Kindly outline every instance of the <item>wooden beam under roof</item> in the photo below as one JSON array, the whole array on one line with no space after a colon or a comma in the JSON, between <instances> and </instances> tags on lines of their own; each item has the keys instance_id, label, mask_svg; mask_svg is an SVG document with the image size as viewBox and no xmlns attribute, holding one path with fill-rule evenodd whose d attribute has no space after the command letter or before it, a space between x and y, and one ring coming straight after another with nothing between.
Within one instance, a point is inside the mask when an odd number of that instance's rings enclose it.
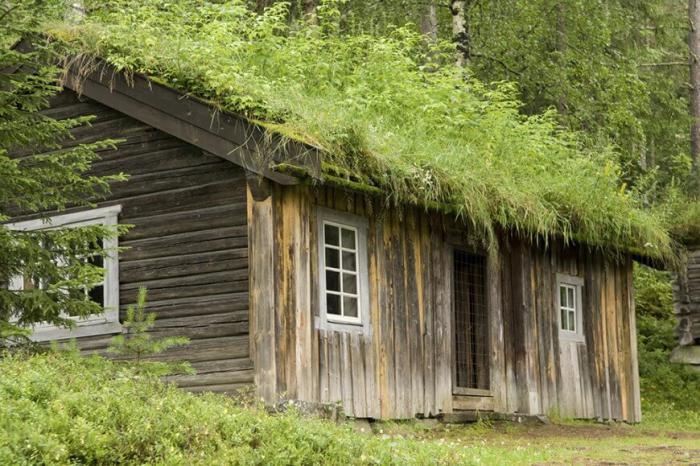
<instances>
[{"instance_id":1,"label":"wooden beam under roof","mask_svg":"<svg viewBox=\"0 0 700 466\"><path fill-rule=\"evenodd\" d=\"M268 131L244 118L223 112L206 102L150 80L145 76L138 74L127 77L107 63L100 63L87 73L80 73L76 64L67 70L64 85L78 93L213 154L282 185L291 185L299 183L297 177L273 171L270 167L272 163L285 163L303 167L315 178L321 178L321 155L318 149Z\"/></svg>"}]
</instances>

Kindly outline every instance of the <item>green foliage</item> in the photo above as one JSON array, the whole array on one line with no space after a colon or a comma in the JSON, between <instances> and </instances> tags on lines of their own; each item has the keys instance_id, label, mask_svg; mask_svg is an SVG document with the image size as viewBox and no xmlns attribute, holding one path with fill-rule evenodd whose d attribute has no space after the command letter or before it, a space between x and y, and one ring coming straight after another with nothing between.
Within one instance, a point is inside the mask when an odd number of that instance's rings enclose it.
<instances>
[{"instance_id":1,"label":"green foliage","mask_svg":"<svg viewBox=\"0 0 700 466\"><path fill-rule=\"evenodd\" d=\"M121 0L105 7L99 1L80 27L60 25L50 29L54 35L70 45L71 50L104 58L122 71L141 72L266 125L270 130L317 145L327 153L326 161L361 182L383 188L390 200L446 208L461 214L491 239L499 225L529 234L583 240L595 246L637 250L650 255L671 257L671 243L658 217L641 210L639 196L625 188L620 179L621 169L612 151L605 144L587 145L581 135L560 129L554 112L523 116L515 87L506 83L485 85L452 64L452 46L442 42L434 46L410 27L400 27L383 36L342 32L342 15L319 13L319 27L290 24L286 2L277 2L258 17L239 0L217 3Z\"/></svg>"},{"instance_id":2,"label":"green foliage","mask_svg":"<svg viewBox=\"0 0 700 466\"><path fill-rule=\"evenodd\" d=\"M142 359L146 357L162 353L170 348L189 344L190 340L185 337L177 337L155 338L149 331L155 326L156 313L145 313L147 291L145 287L140 287L136 305L132 305L127 308L127 314L123 326L128 333L113 337L109 349L112 354L133 359L137 367L141 367Z\"/></svg>"},{"instance_id":3,"label":"green foliage","mask_svg":"<svg viewBox=\"0 0 700 466\"><path fill-rule=\"evenodd\" d=\"M79 118L56 121L39 112L48 106L49 99L60 89L56 84L60 69L46 64L56 61L55 48L41 40L38 35L40 21L62 11L64 1L4 1L0 13L0 222L8 221L14 215L64 209L68 206L86 206L109 191L109 183L124 179L121 175L104 177L92 176L87 173L98 152L113 148L116 141L108 140L84 144L70 144L70 129L89 124L90 118ZM76 228L64 231L50 230L30 232L12 231L0 224L0 284L10 283L13 277L24 277L24 281L34 285L22 291L8 290L6 286L0 286L0 345L6 340L26 336L28 326L41 321L63 326L71 326L75 321L69 317L78 317L101 312L100 306L88 300L85 291L101 280L102 270L88 263L92 257L105 254L101 246L101 239L119 232L99 226ZM13 50L10 45L22 36L34 39L35 49L27 54Z\"/></svg>"},{"instance_id":4,"label":"green foliage","mask_svg":"<svg viewBox=\"0 0 700 466\"><path fill-rule=\"evenodd\" d=\"M668 202L670 214L670 218L668 222L673 236L680 241L689 245L696 245L700 244L700 196L693 199L680 196L677 198L673 198Z\"/></svg>"},{"instance_id":5,"label":"green foliage","mask_svg":"<svg viewBox=\"0 0 700 466\"><path fill-rule=\"evenodd\" d=\"M635 269L635 302L637 310L638 354L641 387L643 403L654 413L668 409L674 412L689 411L700 413L700 399L697 395L700 391L700 374L693 372L685 366L669 362L670 352L678 344L674 332L676 324L672 306L673 302L670 274L639 266Z\"/></svg>"},{"instance_id":6,"label":"green foliage","mask_svg":"<svg viewBox=\"0 0 700 466\"><path fill-rule=\"evenodd\" d=\"M480 0L476 2L466 2L471 58L468 65L471 72L483 82L506 81L516 82L524 114L535 115L555 106L559 110L558 121L568 128L585 132L586 143L593 146L611 145L622 170L621 176L626 182L641 187L648 202L662 200L665 187L673 183L687 184L690 175L689 134L690 126L686 35L687 4L675 0L502 0ZM385 35L397 26L421 23L425 2L406 0L383 2L375 0L355 0L344 7L347 30ZM449 8L438 8L438 33L444 40L451 37ZM437 0L438 7L448 3Z\"/></svg>"},{"instance_id":7,"label":"green foliage","mask_svg":"<svg viewBox=\"0 0 700 466\"><path fill-rule=\"evenodd\" d=\"M643 429L653 428L677 431L700 431L700 410L686 407L685 405L678 403L666 401L651 401L647 399L642 400L643 420L639 427Z\"/></svg>"},{"instance_id":8,"label":"green foliage","mask_svg":"<svg viewBox=\"0 0 700 466\"><path fill-rule=\"evenodd\" d=\"M96 357L80 358L70 354L51 353L31 356L10 353L0 360L0 464L342 464L471 464L481 449L468 449L439 442L359 436L351 428L316 419L302 419L293 411L271 416L264 410L244 408L228 397L213 395L196 396L160 382L157 377L145 376L132 367Z\"/></svg>"}]
</instances>

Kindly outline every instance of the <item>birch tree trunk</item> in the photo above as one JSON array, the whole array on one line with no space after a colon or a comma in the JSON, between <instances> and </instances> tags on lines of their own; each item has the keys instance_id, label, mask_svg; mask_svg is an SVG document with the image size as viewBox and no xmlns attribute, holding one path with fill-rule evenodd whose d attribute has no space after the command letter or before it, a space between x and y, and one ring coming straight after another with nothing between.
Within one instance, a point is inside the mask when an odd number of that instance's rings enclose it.
<instances>
[{"instance_id":1,"label":"birch tree trunk","mask_svg":"<svg viewBox=\"0 0 700 466\"><path fill-rule=\"evenodd\" d=\"M429 0L426 6L421 19L421 29L422 33L429 37L432 42L437 42L438 34L437 6L434 0Z\"/></svg>"},{"instance_id":2,"label":"birch tree trunk","mask_svg":"<svg viewBox=\"0 0 700 466\"><path fill-rule=\"evenodd\" d=\"M556 11L557 15L556 47L558 54L560 81L560 87L557 99L557 109L560 115L565 115L568 107L567 105L566 86L566 59L565 57L567 45L566 38L566 26L565 5L563 1L560 1L557 5Z\"/></svg>"},{"instance_id":3,"label":"birch tree trunk","mask_svg":"<svg viewBox=\"0 0 700 466\"><path fill-rule=\"evenodd\" d=\"M468 25L466 18L467 1L463 0L450 0L450 9L452 16L452 36L457 48L456 64L463 67L468 61L470 57L470 49Z\"/></svg>"},{"instance_id":4,"label":"birch tree trunk","mask_svg":"<svg viewBox=\"0 0 700 466\"><path fill-rule=\"evenodd\" d=\"M694 168L697 173L700 169L700 65L698 61L700 57L700 32L698 28L700 27L700 0L689 0L688 5L688 16L689 22L688 45L689 49L691 96L690 103L690 113L692 118L691 129L691 156Z\"/></svg>"}]
</instances>

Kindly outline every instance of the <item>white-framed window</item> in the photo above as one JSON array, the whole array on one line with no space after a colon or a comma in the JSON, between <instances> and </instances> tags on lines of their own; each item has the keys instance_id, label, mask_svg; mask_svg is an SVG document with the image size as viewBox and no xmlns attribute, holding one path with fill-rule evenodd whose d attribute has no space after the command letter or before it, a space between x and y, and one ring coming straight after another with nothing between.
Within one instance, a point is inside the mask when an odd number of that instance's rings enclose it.
<instances>
[{"instance_id":1,"label":"white-framed window","mask_svg":"<svg viewBox=\"0 0 700 466\"><path fill-rule=\"evenodd\" d=\"M89 259L92 264L104 267L103 281L84 293L104 308L104 313L92 315L80 318L75 317L76 326L72 329L62 328L46 323L40 323L34 326L32 334L30 338L35 341L43 341L115 333L122 332L122 327L119 321L119 290L118 237L103 238L104 255ZM60 229L91 225L117 226L118 216L121 211L121 205L116 205L83 211L57 215L44 219L36 219L6 224L5 226L14 230L29 231L47 229ZM10 289L17 290L22 290L35 285L20 275L11 280Z\"/></svg>"},{"instance_id":2,"label":"white-framed window","mask_svg":"<svg viewBox=\"0 0 700 466\"><path fill-rule=\"evenodd\" d=\"M358 216L319 207L318 214L319 293L321 327L328 328L363 331L368 328L369 307L367 269L367 220Z\"/></svg>"},{"instance_id":3,"label":"white-framed window","mask_svg":"<svg viewBox=\"0 0 700 466\"><path fill-rule=\"evenodd\" d=\"M582 298L583 280L579 277L557 274L557 305L560 337L578 340L583 340L584 336L583 329L583 302Z\"/></svg>"},{"instance_id":4,"label":"white-framed window","mask_svg":"<svg viewBox=\"0 0 700 466\"><path fill-rule=\"evenodd\" d=\"M564 331L573 332L577 332L577 320L578 315L577 300L578 299L576 286L565 284L559 284L560 298L560 329Z\"/></svg>"}]
</instances>

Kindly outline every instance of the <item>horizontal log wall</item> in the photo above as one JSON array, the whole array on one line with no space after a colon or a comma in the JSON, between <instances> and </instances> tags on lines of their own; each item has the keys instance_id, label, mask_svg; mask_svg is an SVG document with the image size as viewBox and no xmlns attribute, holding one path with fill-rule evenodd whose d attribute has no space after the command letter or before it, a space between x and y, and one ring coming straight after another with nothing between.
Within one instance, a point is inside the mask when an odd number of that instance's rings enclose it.
<instances>
[{"instance_id":1,"label":"horizontal log wall","mask_svg":"<svg viewBox=\"0 0 700 466\"><path fill-rule=\"evenodd\" d=\"M700 345L700 245L689 246L687 266L684 272L677 276L674 285L674 310L678 320L678 325L677 332L680 344L684 346L696 345Z\"/></svg>"},{"instance_id":2,"label":"horizontal log wall","mask_svg":"<svg viewBox=\"0 0 700 466\"><path fill-rule=\"evenodd\" d=\"M178 384L193 391L228 392L253 383L253 369L249 354L248 254L245 175L241 168L88 99L80 99L71 91L64 91L54 99L46 114L57 119L85 115L97 116L91 125L73 130L74 140L67 142L68 146L105 139L126 139L117 149L101 152L101 160L93 165L96 174L127 173L129 181L113 185L111 197L98 205L122 204L120 223L135 225L120 241L120 246L128 248L119 255L121 319L127 306L135 302L139 286L148 288L148 310L158 314L153 332L156 337L185 336L191 339L190 345L170 350L158 358L164 360L186 360L191 362L198 374L174 378ZM111 335L81 339L77 344L88 352L102 352L109 343Z\"/></svg>"},{"instance_id":3,"label":"horizontal log wall","mask_svg":"<svg viewBox=\"0 0 700 466\"><path fill-rule=\"evenodd\" d=\"M268 282L274 286L274 301L259 309L274 327L273 336L266 335L255 372L275 386L276 395L313 402L341 402L349 416L381 418L409 418L419 415L430 416L462 409L531 414L560 414L577 417L639 420L639 402L630 261L606 262L601 255L558 246L545 248L504 236L498 253L489 253L488 271L491 353L491 396L452 396L452 293L450 276L453 246L479 249L479 245L469 238L466 229L445 217L413 209L385 209L363 195L322 188L273 186L265 203L251 201L269 216L264 226L274 231L272 256L265 265L250 263L253 270L260 266L268 275ZM316 208L320 206L366 217L369 224L368 244L370 311L370 333L359 334L319 328L313 323L319 312ZM584 303L585 343L560 344L556 300L557 272L584 278Z\"/></svg>"}]
</instances>

